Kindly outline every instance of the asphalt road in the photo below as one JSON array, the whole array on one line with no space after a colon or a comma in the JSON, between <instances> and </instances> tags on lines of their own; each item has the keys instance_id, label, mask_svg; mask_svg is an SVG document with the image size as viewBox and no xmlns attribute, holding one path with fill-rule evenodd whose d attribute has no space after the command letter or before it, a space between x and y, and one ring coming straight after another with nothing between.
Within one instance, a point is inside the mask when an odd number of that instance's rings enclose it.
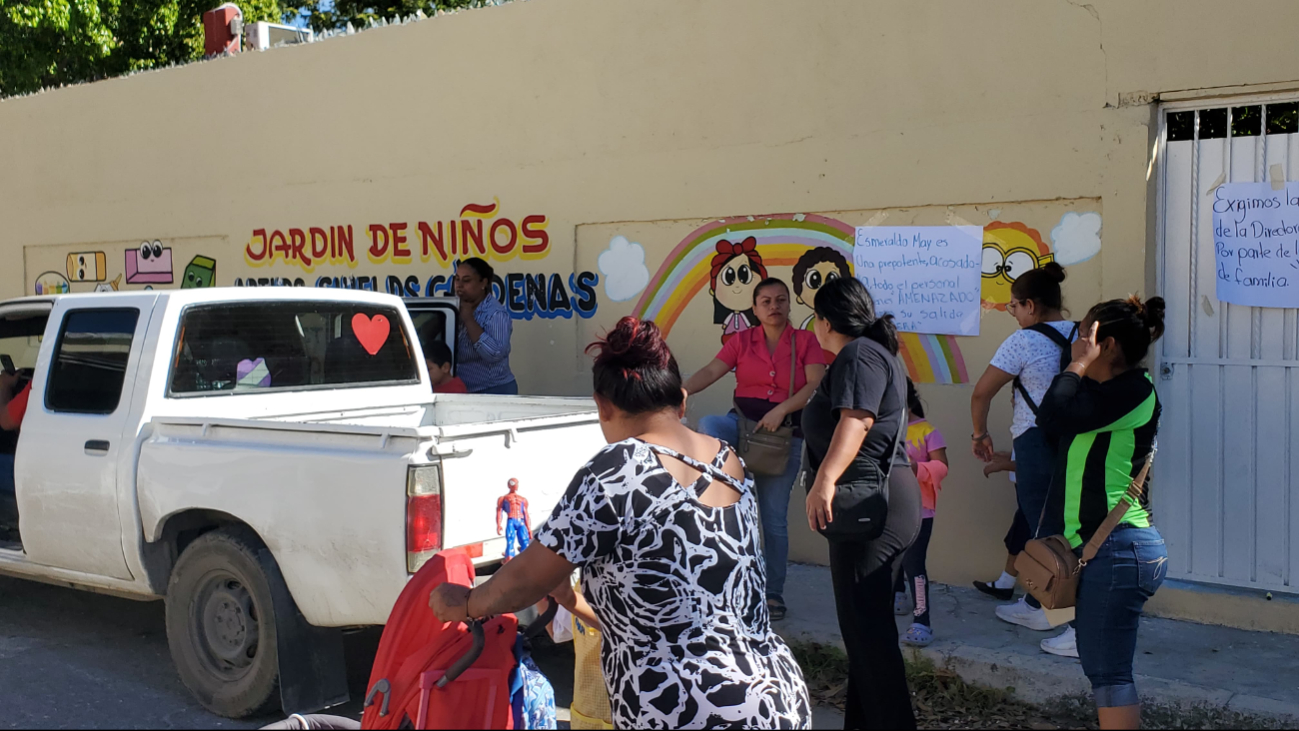
<instances>
[{"instance_id":1,"label":"asphalt road","mask_svg":"<svg viewBox=\"0 0 1299 731\"><path fill-rule=\"evenodd\" d=\"M166 641L163 602L137 602L0 577L0 728L258 728L283 716L236 722L208 713L192 699L174 671ZM377 630L348 634L346 644L352 702L328 712L357 718L379 635ZM558 705L566 709L571 697L572 663L571 645L552 646L545 637L538 642L533 656L555 687Z\"/></svg>"}]
</instances>

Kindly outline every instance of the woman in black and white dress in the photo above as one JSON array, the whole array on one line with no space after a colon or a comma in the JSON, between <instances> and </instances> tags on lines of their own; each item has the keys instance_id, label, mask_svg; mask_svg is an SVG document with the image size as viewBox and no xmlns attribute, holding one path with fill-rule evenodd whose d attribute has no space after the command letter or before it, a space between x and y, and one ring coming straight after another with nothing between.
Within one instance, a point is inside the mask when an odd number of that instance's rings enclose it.
<instances>
[{"instance_id":1,"label":"woman in black and white dress","mask_svg":"<svg viewBox=\"0 0 1299 731\"><path fill-rule=\"evenodd\" d=\"M602 663L616 728L810 728L811 709L802 673L787 647L770 629L753 483L730 446L682 426L685 398L679 368L654 324L628 317L595 345L594 386L602 429L610 444L580 470L546 524L537 530L533 544L477 589L444 585L429 600L439 619L453 621L514 611L534 603L566 581L575 567L583 567L583 592L604 632Z\"/></svg>"}]
</instances>

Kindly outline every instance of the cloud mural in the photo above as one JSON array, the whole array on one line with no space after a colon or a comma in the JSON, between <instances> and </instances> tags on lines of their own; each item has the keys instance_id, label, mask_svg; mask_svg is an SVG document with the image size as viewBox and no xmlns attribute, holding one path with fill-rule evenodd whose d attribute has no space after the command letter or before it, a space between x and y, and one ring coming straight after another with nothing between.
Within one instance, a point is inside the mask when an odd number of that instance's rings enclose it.
<instances>
[{"instance_id":1,"label":"cloud mural","mask_svg":"<svg viewBox=\"0 0 1299 731\"><path fill-rule=\"evenodd\" d=\"M646 265L644 248L638 243L629 241L622 235L612 237L607 249L599 255L597 262L598 268L604 276L606 295L610 300L620 302L630 300L642 292L649 283L650 274Z\"/></svg>"},{"instance_id":2,"label":"cloud mural","mask_svg":"<svg viewBox=\"0 0 1299 731\"><path fill-rule=\"evenodd\" d=\"M1059 223L1051 232L1052 247L1054 251L1055 261L1066 267L1089 260L1101 251L1100 233L1102 226L1102 218L1099 213L1091 212L1081 213L1069 212L1062 216Z\"/></svg>"}]
</instances>

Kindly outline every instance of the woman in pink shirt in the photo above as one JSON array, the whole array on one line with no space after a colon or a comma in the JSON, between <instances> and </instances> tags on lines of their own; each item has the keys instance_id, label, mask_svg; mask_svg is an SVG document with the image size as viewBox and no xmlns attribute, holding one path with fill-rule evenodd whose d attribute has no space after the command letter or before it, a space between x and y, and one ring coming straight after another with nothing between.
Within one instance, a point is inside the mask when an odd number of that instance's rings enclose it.
<instances>
[{"instance_id":1,"label":"woman in pink shirt","mask_svg":"<svg viewBox=\"0 0 1299 731\"><path fill-rule=\"evenodd\" d=\"M689 379L684 386L690 395L708 388L732 370L736 374L735 406L762 428L774 430L787 423L794 427L794 442L790 458L784 475L755 475L763 537L767 603L773 620L784 619L786 609L783 594L788 556L787 511L793 484L801 467L802 436L801 413L825 374L824 356L814 333L797 329L789 323L790 295L788 286L780 279L768 278L759 283L753 293L753 311L762 326L740 331L728 340L715 359ZM700 422L700 431L733 445L738 444L738 419L734 409L726 414L705 416ZM790 393L791 347L794 351L794 393Z\"/></svg>"}]
</instances>

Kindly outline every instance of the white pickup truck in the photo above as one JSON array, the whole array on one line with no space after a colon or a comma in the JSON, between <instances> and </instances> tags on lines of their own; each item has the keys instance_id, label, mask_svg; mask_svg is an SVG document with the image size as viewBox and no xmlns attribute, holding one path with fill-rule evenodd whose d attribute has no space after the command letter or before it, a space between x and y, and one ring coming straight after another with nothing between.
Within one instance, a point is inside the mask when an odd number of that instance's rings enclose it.
<instances>
[{"instance_id":1,"label":"white pickup truck","mask_svg":"<svg viewBox=\"0 0 1299 731\"><path fill-rule=\"evenodd\" d=\"M348 700L341 629L383 623L408 578L428 556L444 548L465 546L486 571L501 560L504 541L496 531L495 504L517 476L534 521L544 519L577 469L605 444L590 399L432 394L418 336L441 338L454 348L457 321L454 302L429 298L407 307L396 297L346 290L221 288L24 298L0 303L0 350L31 384L28 409L16 439L0 440L0 451L15 453L16 515L0 516L8 531L0 545L0 574L140 599L165 598L168 641L181 679L206 708L229 717L253 715L279 705L287 712L310 711Z\"/></svg>"}]
</instances>

